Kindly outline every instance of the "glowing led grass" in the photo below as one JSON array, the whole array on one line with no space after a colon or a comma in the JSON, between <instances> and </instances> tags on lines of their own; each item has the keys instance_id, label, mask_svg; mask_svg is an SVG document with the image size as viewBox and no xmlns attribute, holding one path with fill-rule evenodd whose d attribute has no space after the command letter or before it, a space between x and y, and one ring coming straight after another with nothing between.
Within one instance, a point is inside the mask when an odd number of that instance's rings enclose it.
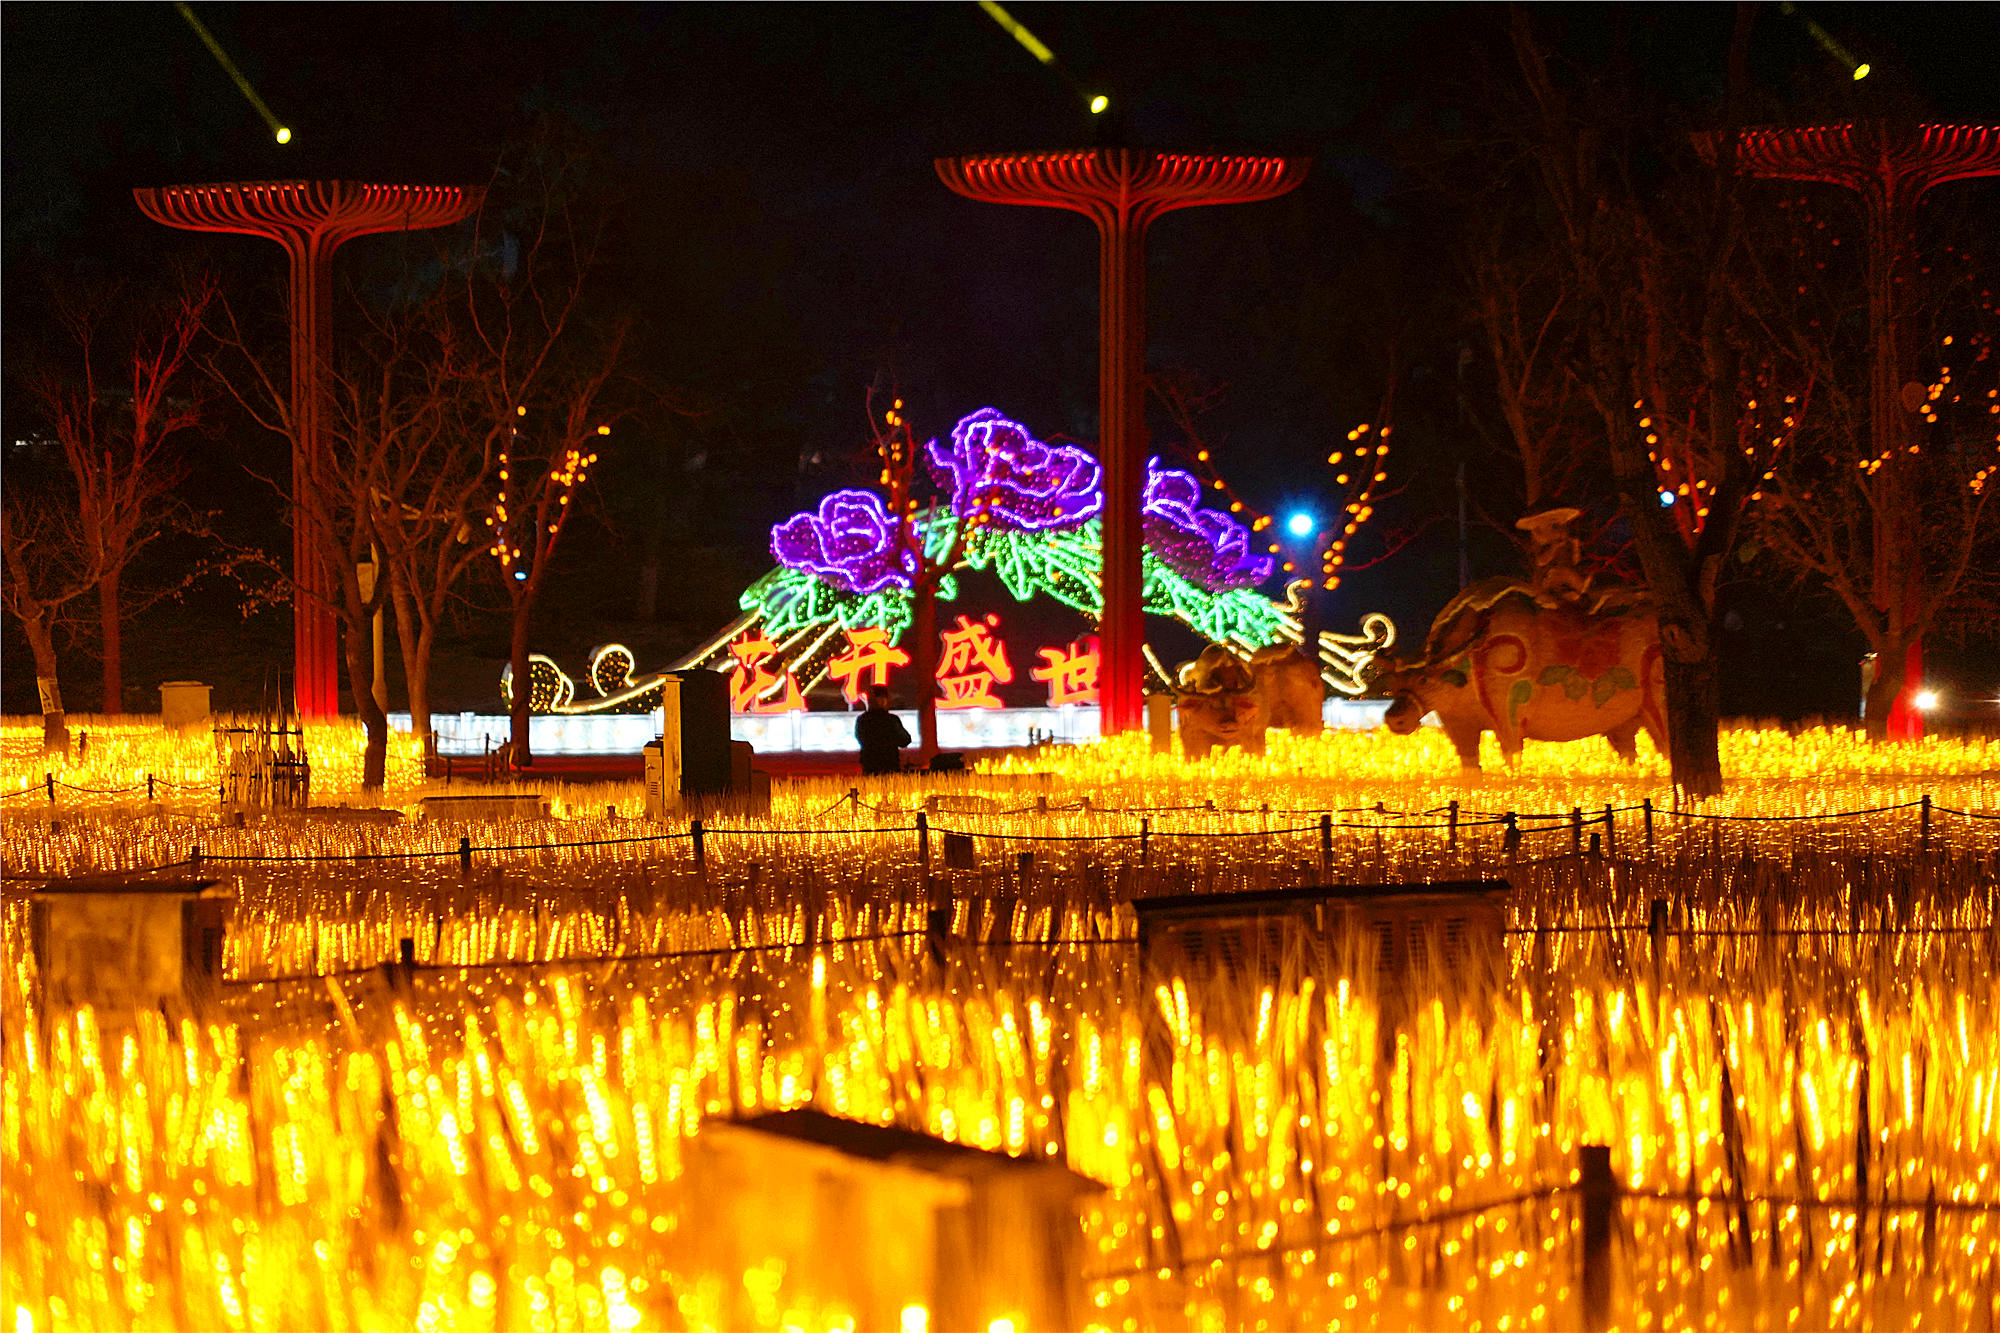
<instances>
[{"instance_id":1,"label":"glowing led grass","mask_svg":"<svg viewBox=\"0 0 2000 1333\"><path fill-rule=\"evenodd\" d=\"M371 981L237 994L219 1021L101 1031L94 1015L38 1015L31 969L17 969L6 996L5 1249L10 1295L48 1328L503 1328L532 1310L603 1327L622 1304L640 1326L777 1327L830 1312L815 1295L851 1257L829 1237L827 1271L773 1277L769 1320L751 1319L740 1281L688 1271L685 1239L704 1211L680 1186L685 1141L706 1116L808 1105L1005 1151L1060 1158L1111 1187L1085 1218L1093 1304L1109 1328L1223 1324L1368 1328L1399 1313L1421 1327L1570 1309L1576 1253L1570 1169L1578 1142L1606 1141L1631 1192L1634 1244L1620 1299L1668 1327L1749 1327L1799 1308L1812 1328L1886 1319L1957 1328L1977 1310L1996 1197L1989 1090L2000 1073L1995 987L1973 948L1910 936L1896 993L1856 998L1851 980L1874 967L1872 950L1787 970L1723 944L1678 944L1655 974L1631 975L1605 936L1579 936L1537 960L1525 949L1485 1007L1451 997L1409 1007L1384 1062L1382 1011L1366 976L1284 974L1273 988L1147 977L1101 950L956 955L939 973L923 949L886 945L539 978L427 975L402 999ZM1867 1089L1874 1147L1870 1227L1899 1242L1863 1293L1852 1231L1857 1087ZM1730 1267L1728 1197L1749 1198L1747 1268ZM1720 1100L1725 1061L1737 1100L1732 1126ZM1930 1190L1946 1205L1924 1223Z\"/></svg>"},{"instance_id":2,"label":"glowing led grass","mask_svg":"<svg viewBox=\"0 0 2000 1333\"><path fill-rule=\"evenodd\" d=\"M557 819L487 827L279 818L219 829L211 796L64 795L50 808L40 778L111 787L155 771L210 782L213 747L129 724L92 725L88 756L51 768L27 728L7 729L0 853L10 876L162 864L198 845L236 895L219 1004L204 1014L57 1012L45 1007L20 895L0 903L0 1268L16 1329L844 1328L839 1282L867 1261L830 1236L814 1271L706 1272L692 1240L714 1209L685 1186L686 1142L710 1116L803 1106L1068 1165L1108 1186L1084 1215L1086 1306L1102 1328L1574 1327L1578 1144L1607 1143L1624 1189L1615 1297L1623 1328L1966 1328L1983 1318L2000 1207L2000 996L1990 891L2000 823L1939 814L1924 851L1914 810L1768 824L1675 819L1656 756L1626 770L1603 747L1530 747L1519 770L1465 784L1441 736L1275 738L1270 755L1188 766L1132 740L1008 761L959 778L842 779L780 785L770 818L719 818L698 867L683 825L640 822L637 784L558 789ZM1505 875L1513 930L1485 982L1442 974L1383 985L1349 940L1288 942L1268 976L1150 971L1131 946L1131 896L1467 875ZM1704 813L1818 815L1915 800L1995 814L1991 742L1864 747L1843 733L1733 730L1723 740L1731 793ZM1650 848L1631 809L1616 816L1616 860L1571 855L1564 820L1536 820L1512 852L1485 811L1550 812L1657 802ZM319 794L358 778L356 731L309 733ZM973 869L944 865L942 830L975 832ZM404 990L379 971L406 939L420 968ZM407 754L389 804L429 791ZM458 836L512 849L458 862ZM933 829L927 867L913 826L920 811ZM1648 933L1653 899L1669 904L1663 936ZM1315 810L1341 825L1323 846Z\"/></svg>"}]
</instances>

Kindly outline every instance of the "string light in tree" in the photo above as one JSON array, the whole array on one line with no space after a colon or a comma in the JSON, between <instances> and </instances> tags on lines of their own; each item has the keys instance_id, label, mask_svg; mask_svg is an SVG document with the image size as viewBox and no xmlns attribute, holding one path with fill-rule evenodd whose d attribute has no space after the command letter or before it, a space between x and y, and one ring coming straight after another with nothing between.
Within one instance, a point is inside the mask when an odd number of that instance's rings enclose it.
<instances>
[{"instance_id":1,"label":"string light in tree","mask_svg":"<svg viewBox=\"0 0 2000 1333\"><path fill-rule=\"evenodd\" d=\"M610 435L609 424L590 425L573 420L565 433L568 441L557 444L545 472L527 477L525 486L516 473L522 463L517 451L521 435L520 425L512 425L497 456L496 486L489 511L482 518L492 537L487 549L497 562L507 586L533 582L533 572L551 554L566 523L572 500L600 456L581 441ZM529 415L526 404L514 407L516 421Z\"/></svg>"},{"instance_id":2,"label":"string light in tree","mask_svg":"<svg viewBox=\"0 0 2000 1333\"><path fill-rule=\"evenodd\" d=\"M1321 552L1322 587L1331 592L1339 587L1353 537L1373 517L1379 488L1387 480L1386 459L1392 429L1390 425L1362 422L1345 434L1345 446L1328 454L1326 463L1333 474L1334 486L1346 495L1339 508L1339 526Z\"/></svg>"},{"instance_id":3,"label":"string light in tree","mask_svg":"<svg viewBox=\"0 0 2000 1333\"><path fill-rule=\"evenodd\" d=\"M1198 447L1181 456L1191 456L1191 470L1198 480L1203 491L1216 493L1226 501L1227 511L1252 532L1260 534L1270 529L1275 521L1271 514L1249 504L1228 482L1214 465L1211 449ZM1281 548L1273 543L1267 547L1270 554L1277 554Z\"/></svg>"},{"instance_id":4,"label":"string light in tree","mask_svg":"<svg viewBox=\"0 0 2000 1333\"><path fill-rule=\"evenodd\" d=\"M1690 545L1705 528L1720 494L1728 460L1717 451L1733 446L1746 461L1747 489L1738 503L1745 506L1762 502L1778 479L1778 471L1805 418L1809 397L1809 376L1786 393L1777 367L1766 362L1747 372L1738 391L1743 397L1736 418L1737 435L1732 444L1706 440L1699 424L1707 414L1698 402L1680 416L1671 415L1641 398L1634 401L1635 425L1647 450L1661 507L1668 510L1682 540Z\"/></svg>"}]
</instances>

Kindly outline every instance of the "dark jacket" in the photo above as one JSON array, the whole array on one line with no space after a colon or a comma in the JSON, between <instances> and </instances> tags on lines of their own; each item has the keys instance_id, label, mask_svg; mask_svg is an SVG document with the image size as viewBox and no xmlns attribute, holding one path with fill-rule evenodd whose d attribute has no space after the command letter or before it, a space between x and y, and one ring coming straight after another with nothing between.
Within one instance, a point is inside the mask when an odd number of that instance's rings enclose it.
<instances>
[{"instance_id":1,"label":"dark jacket","mask_svg":"<svg viewBox=\"0 0 2000 1333\"><path fill-rule=\"evenodd\" d=\"M900 720L890 711L870 709L859 716L855 724L855 736L860 748L862 770L864 774L894 774L901 770L901 749L911 743L911 737Z\"/></svg>"}]
</instances>

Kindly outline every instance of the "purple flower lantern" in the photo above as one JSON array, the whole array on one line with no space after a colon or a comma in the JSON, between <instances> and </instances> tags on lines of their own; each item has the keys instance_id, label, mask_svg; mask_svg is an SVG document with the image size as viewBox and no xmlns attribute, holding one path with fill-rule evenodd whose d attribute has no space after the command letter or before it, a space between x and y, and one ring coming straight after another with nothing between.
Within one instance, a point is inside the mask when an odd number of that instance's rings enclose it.
<instances>
[{"instance_id":1,"label":"purple flower lantern","mask_svg":"<svg viewBox=\"0 0 2000 1333\"><path fill-rule=\"evenodd\" d=\"M1101 513L1103 502L1100 463L1087 451L1072 445L1050 445L1034 440L1023 427L992 408L984 408L962 419L953 430L948 450L932 439L927 446L930 471L939 488L949 490L954 514L971 515L984 505L992 527L1031 531L1072 528Z\"/></svg>"},{"instance_id":2,"label":"purple flower lantern","mask_svg":"<svg viewBox=\"0 0 2000 1333\"><path fill-rule=\"evenodd\" d=\"M1251 553L1251 532L1226 514L1200 509L1201 484L1186 472L1162 467L1157 458L1150 459L1143 502L1144 534L1148 548L1171 569L1211 594L1251 587L1269 578L1275 565L1268 555Z\"/></svg>"},{"instance_id":3,"label":"purple flower lantern","mask_svg":"<svg viewBox=\"0 0 2000 1333\"><path fill-rule=\"evenodd\" d=\"M841 591L865 595L893 588L908 592L915 573L915 556L899 542L899 526L875 493L852 489L833 492L822 499L816 512L800 512L771 529L771 550L779 565L811 573Z\"/></svg>"}]
</instances>

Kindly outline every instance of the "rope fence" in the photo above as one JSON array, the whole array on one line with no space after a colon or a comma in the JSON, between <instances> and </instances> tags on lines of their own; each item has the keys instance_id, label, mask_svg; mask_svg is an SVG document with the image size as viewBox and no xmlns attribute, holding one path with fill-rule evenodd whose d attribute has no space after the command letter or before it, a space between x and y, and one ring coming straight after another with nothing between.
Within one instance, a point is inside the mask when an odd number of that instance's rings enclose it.
<instances>
[{"instance_id":1,"label":"rope fence","mask_svg":"<svg viewBox=\"0 0 2000 1333\"><path fill-rule=\"evenodd\" d=\"M1612 1219L1621 1204L1669 1206L1686 1210L1701 1201L1725 1205L1721 1215L1731 1237L1731 1261L1739 1268L1751 1266L1748 1209L1811 1210L1862 1215L1870 1213L1923 1215L1926 1235L1935 1232L1935 1219L1942 1214L1985 1216L2000 1213L2000 1202L1939 1198L1933 1193L1920 1200L1887 1197L1834 1198L1756 1193L1745 1190L1664 1192L1631 1189L1615 1177L1607 1145L1580 1145L1576 1180L1440 1210L1387 1219L1354 1229L1345 1226L1290 1244L1253 1247L1189 1257L1164 1256L1125 1266L1086 1272L1082 1280L1091 1284L1183 1274L1232 1264L1267 1263L1297 1256L1308 1259L1353 1244L1561 1198L1574 1198L1584 1213L1578 1233L1582 1251L1580 1295L1586 1308L1586 1327L1602 1328L1611 1290ZM1857 1235L1855 1245L1865 1247L1867 1238Z\"/></svg>"},{"instance_id":2,"label":"rope fence","mask_svg":"<svg viewBox=\"0 0 2000 1333\"><path fill-rule=\"evenodd\" d=\"M1758 824L1827 822L1918 809L1920 850L1931 850L1936 815L1979 820L2000 820L2000 812L1975 812L1939 805L1927 793L1914 801L1824 814L1775 815L1717 814L1656 806L1650 801L1588 813L1578 806L1566 813L1464 810L1456 803L1425 812L1390 811L1381 805L1318 811L1217 809L1214 805L1096 808L1086 799L1073 806L1036 805L999 811L957 810L951 814L987 819L1067 811L1140 818L1137 830L1099 833L1036 834L932 826L929 814L942 806L938 797L928 799L911 824L843 828L766 826L712 827L697 817L683 830L564 841L475 844L461 836L457 848L303 854L206 853L197 844L185 861L133 871L137 873L211 864L301 864L434 859L456 856L468 871L474 856L582 850L649 843L691 842L697 866L705 862L706 838L717 836L765 838L918 834L920 857L927 860L929 835L1003 842L1087 843L1140 842L1143 859L1153 838L1194 839L1286 838L1318 831L1324 856L1330 860L1334 831L1442 831L1455 846L1461 831L1502 827L1504 851L1514 857L1526 837L1568 831L1573 854L1587 854L1629 865L1639 864L1616 856L1617 815L1638 812L1645 846L1656 846L1656 819L1664 817ZM1152 815L1198 813L1239 815L1319 814L1318 823L1247 829L1153 828ZM854 790L809 819L820 825L846 805L882 816L906 813L898 807L867 802ZM1336 821L1335 814L1423 815L1442 812L1444 820ZM51 774L44 785L51 802L57 786L82 791L135 791L141 788L88 789L57 782ZM28 788L6 796L31 795L42 788Z\"/></svg>"},{"instance_id":3,"label":"rope fence","mask_svg":"<svg viewBox=\"0 0 2000 1333\"><path fill-rule=\"evenodd\" d=\"M664 951L593 953L541 958L515 958L473 962L417 960L412 936L399 939L399 960L295 974L222 978L222 985L237 987L307 983L334 978L382 976L395 988L417 973L470 973L528 969L616 967L623 964L746 956L790 951L818 952L863 944L921 941L934 959L941 962L945 951L1141 947L1145 941L1134 935L1063 936L1052 932L1047 938L977 937L961 933L950 926L951 908L934 908L925 927L857 935L727 944ZM1656 945L1671 940L1714 938L1855 938L1865 936L1973 936L1994 934L1995 925L1982 926L1817 928L1675 928L1654 936ZM1539 927L1507 927L1500 932L1503 936L1650 935L1648 924L1555 924Z\"/></svg>"}]
</instances>

